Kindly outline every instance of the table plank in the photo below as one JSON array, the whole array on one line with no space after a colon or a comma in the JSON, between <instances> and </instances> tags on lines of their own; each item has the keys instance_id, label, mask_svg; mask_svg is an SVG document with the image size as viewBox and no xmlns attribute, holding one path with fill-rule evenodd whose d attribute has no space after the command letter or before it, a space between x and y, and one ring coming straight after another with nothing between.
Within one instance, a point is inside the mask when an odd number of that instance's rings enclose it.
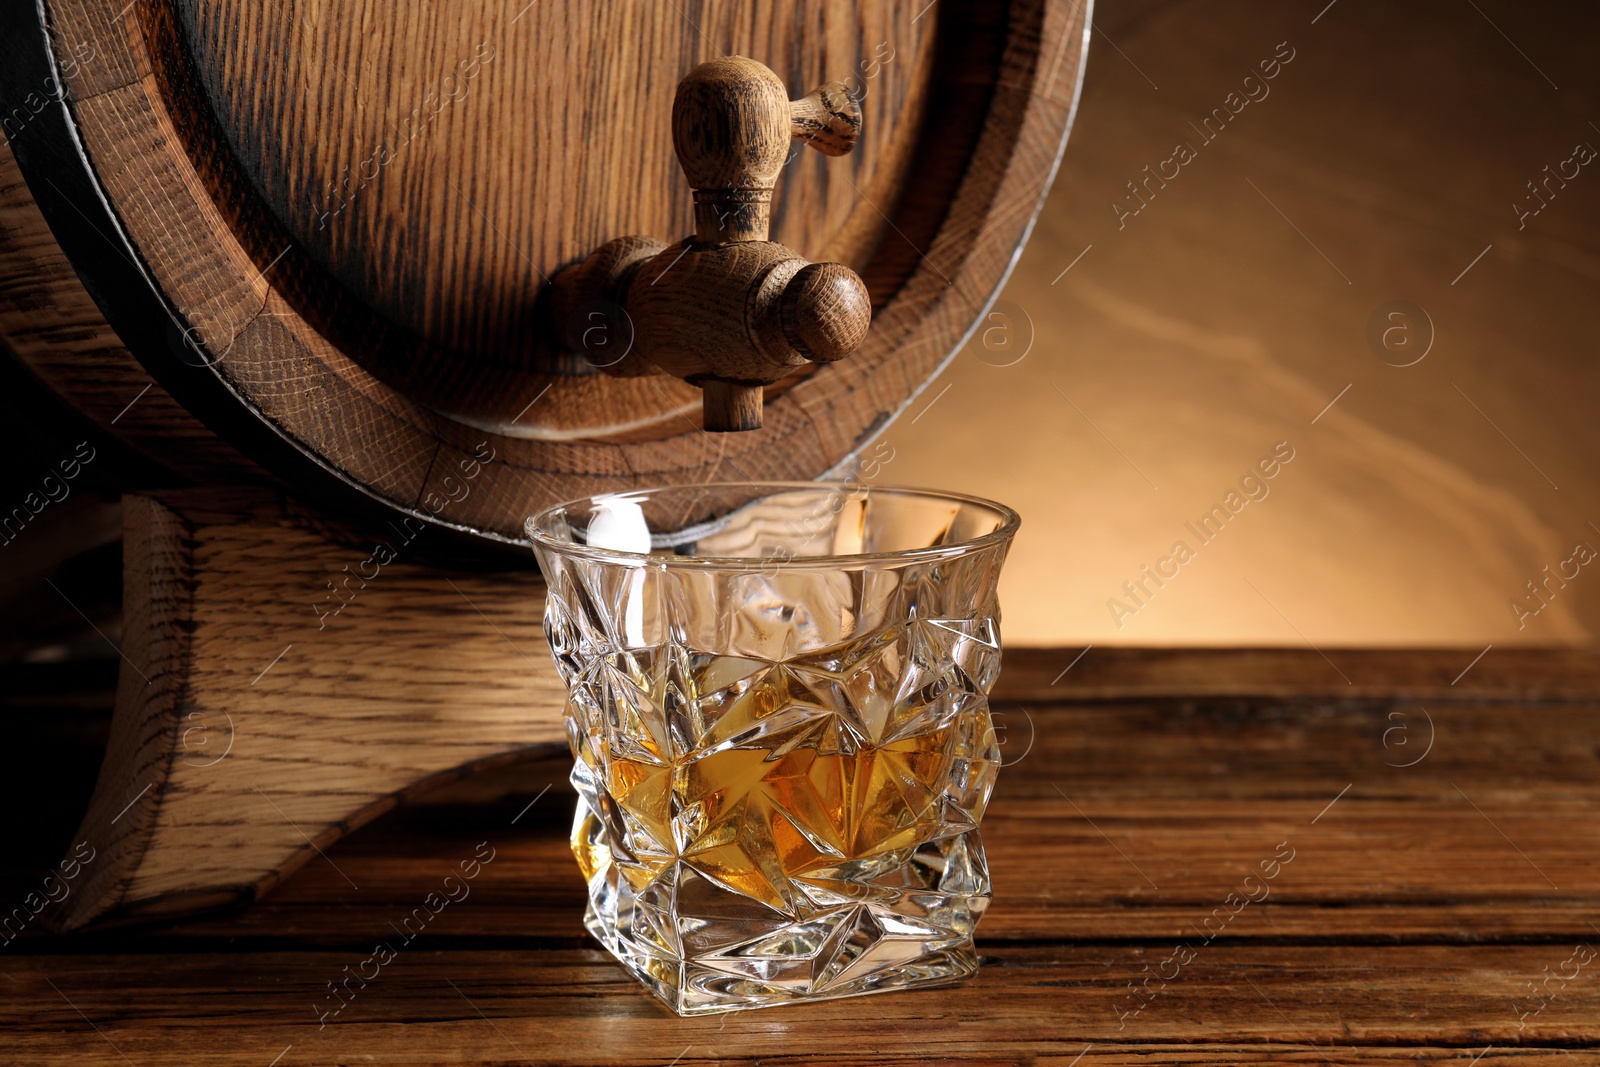
<instances>
[{"instance_id":1,"label":"table plank","mask_svg":"<svg viewBox=\"0 0 1600 1067\"><path fill-rule=\"evenodd\" d=\"M1302 699L1313 696L1332 698L1541 701L1590 700L1600 697L1600 657L1589 647L1390 648L1147 648L1123 646L1091 646L1087 648L1008 648L995 695L1006 700L1092 700L1245 696Z\"/></svg>"},{"instance_id":2,"label":"table plank","mask_svg":"<svg viewBox=\"0 0 1600 1067\"><path fill-rule=\"evenodd\" d=\"M115 1047L134 1061L262 1065L291 1045L281 1064L336 1062L412 1063L523 1060L561 1064L667 1062L687 1048L685 1062L766 1062L768 1056L957 1059L1010 1063L1078 1053L1086 1043L1131 1047L1148 1043L1237 1046L1286 1044L1358 1058L1364 1048L1400 1045L1580 1048L1600 1044L1600 987L1593 962L1539 1012L1523 1020L1514 1005L1527 999L1525 983L1568 958L1568 946L1209 946L1138 1014L1129 984L1166 954L1165 948L1056 944L988 947L979 976L956 987L687 1020L673 1017L596 949L586 947L455 951L409 947L332 1017L324 984L361 958L361 952L222 952L34 957L7 961L7 1003L28 1010L9 1024L8 1048L36 1064L79 1063Z\"/></svg>"}]
</instances>

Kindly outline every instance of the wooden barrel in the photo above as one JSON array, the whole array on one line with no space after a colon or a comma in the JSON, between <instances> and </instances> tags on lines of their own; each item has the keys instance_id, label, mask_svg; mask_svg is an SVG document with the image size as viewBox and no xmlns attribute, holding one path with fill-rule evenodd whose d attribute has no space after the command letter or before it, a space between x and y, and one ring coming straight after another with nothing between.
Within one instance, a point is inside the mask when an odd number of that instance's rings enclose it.
<instances>
[{"instance_id":1,"label":"wooden barrel","mask_svg":"<svg viewBox=\"0 0 1600 1067\"><path fill-rule=\"evenodd\" d=\"M810 479L842 468L956 352L1004 280L1053 176L1077 99L1089 5L1071 0L902 3L894 0L634 1L212 0L30 0L0 13L0 103L9 147L0 151L0 340L6 376L40 394L29 405L124 449L132 482L176 477L211 484L269 476L341 514L419 520L485 543L518 541L522 517L546 501L649 484L732 479ZM612 238L637 232L675 241L694 228L691 198L672 154L671 103L677 81L700 61L737 53L768 64L796 96L837 78L862 102L864 133L849 157L794 153L777 188L771 237L815 260L838 260L861 274L873 301L873 327L860 351L769 388L765 427L745 434L704 433L697 389L671 376L618 377L558 349L542 316L550 276Z\"/></svg>"}]
</instances>

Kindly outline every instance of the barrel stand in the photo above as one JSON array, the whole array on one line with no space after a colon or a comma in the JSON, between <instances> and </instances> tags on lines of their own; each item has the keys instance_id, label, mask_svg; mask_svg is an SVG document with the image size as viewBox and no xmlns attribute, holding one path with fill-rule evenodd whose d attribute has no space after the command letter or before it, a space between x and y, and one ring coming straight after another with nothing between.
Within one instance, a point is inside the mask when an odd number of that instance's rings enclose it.
<instances>
[{"instance_id":1,"label":"barrel stand","mask_svg":"<svg viewBox=\"0 0 1600 1067\"><path fill-rule=\"evenodd\" d=\"M536 570L456 572L420 561L419 551L435 532L402 524L363 535L313 516L273 493L190 490L125 498L123 662L107 753L78 838L96 851L80 887L56 914L60 927L155 917L252 901L344 835L420 790L562 739L562 690L540 631L544 586Z\"/></svg>"}]
</instances>

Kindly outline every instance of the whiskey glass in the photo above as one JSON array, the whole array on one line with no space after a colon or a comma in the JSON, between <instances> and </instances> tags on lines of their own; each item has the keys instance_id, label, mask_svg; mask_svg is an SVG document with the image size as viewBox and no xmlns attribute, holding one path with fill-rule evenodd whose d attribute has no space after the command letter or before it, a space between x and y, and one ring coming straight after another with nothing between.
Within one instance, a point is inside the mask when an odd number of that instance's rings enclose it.
<instances>
[{"instance_id":1,"label":"whiskey glass","mask_svg":"<svg viewBox=\"0 0 1600 1067\"><path fill-rule=\"evenodd\" d=\"M677 1013L691 1016L957 981L977 969L972 934L992 892L979 828L1001 758L986 696L1001 669L997 579L1020 518L1003 505L959 494L856 484L730 483L623 492L555 505L529 518L525 526L548 583L544 628L568 694L565 716L578 801L570 842L588 887L587 928L627 969Z\"/></svg>"}]
</instances>

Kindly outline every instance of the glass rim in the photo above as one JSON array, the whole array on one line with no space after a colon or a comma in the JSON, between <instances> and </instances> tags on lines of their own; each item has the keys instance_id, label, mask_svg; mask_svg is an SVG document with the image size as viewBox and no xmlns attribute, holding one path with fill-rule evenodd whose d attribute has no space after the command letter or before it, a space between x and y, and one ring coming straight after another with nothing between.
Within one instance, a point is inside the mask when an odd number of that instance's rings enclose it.
<instances>
[{"instance_id":1,"label":"glass rim","mask_svg":"<svg viewBox=\"0 0 1600 1067\"><path fill-rule=\"evenodd\" d=\"M1009 541L1020 527L1021 517L1014 509L990 499L966 493L898 485L875 485L856 482L830 481L756 480L671 484L575 498L542 507L524 520L524 535L529 544L563 555L632 566L653 565L665 568L748 568L753 564L768 562L768 556L713 556L642 553L597 547L554 538L540 529L541 520L561 510L600 501L678 492L713 491L721 489L800 490L823 493L858 491L867 499L876 494L952 502L989 509L999 517L1001 523L985 534L946 544L891 551L818 556L796 556L783 560L783 568L822 569L864 563L911 563L957 557Z\"/></svg>"}]
</instances>

